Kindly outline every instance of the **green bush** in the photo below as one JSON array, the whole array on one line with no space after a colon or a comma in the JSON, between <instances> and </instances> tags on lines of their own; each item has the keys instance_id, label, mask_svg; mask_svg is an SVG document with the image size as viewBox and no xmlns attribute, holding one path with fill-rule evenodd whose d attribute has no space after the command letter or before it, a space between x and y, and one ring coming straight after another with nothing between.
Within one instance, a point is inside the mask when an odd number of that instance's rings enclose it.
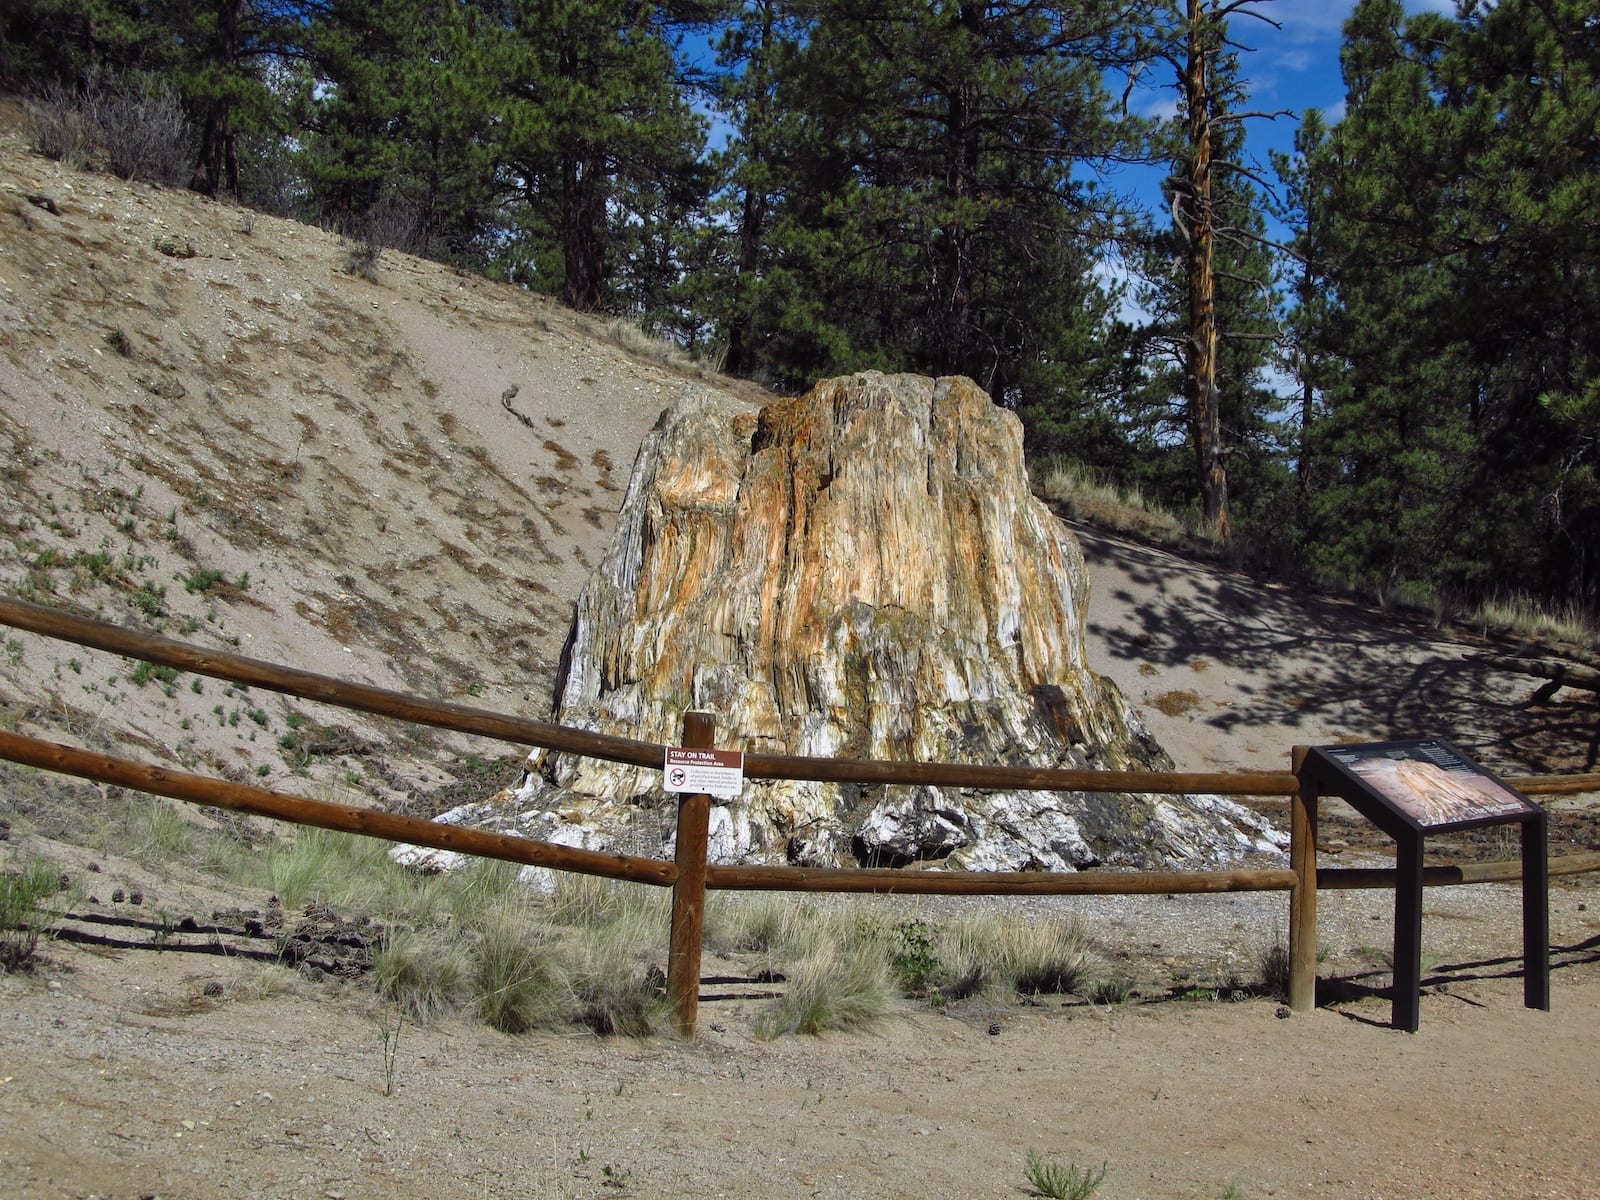
<instances>
[{"instance_id":1,"label":"green bush","mask_svg":"<svg viewBox=\"0 0 1600 1200\"><path fill-rule=\"evenodd\" d=\"M66 884L59 868L41 859L33 859L19 867L0 872L0 968L8 972L31 970L34 964L39 936L51 923L54 915L41 908L42 901L62 891Z\"/></svg>"}]
</instances>

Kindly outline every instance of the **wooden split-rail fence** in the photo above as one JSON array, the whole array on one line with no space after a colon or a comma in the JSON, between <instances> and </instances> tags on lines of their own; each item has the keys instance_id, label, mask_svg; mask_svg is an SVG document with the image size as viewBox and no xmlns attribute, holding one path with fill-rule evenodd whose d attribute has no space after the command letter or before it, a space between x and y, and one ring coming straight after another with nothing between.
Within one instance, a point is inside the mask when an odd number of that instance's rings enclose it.
<instances>
[{"instance_id":1,"label":"wooden split-rail fence","mask_svg":"<svg viewBox=\"0 0 1600 1200\"><path fill-rule=\"evenodd\" d=\"M1290 859L1288 868L1157 872L985 872L716 865L706 861L710 796L690 795L680 798L674 861L592 851L299 797L0 731L0 758L135 790L285 821L511 862L673 889L667 983L674 1030L682 1038L693 1038L697 1016L705 892L709 889L957 895L1127 895L1280 891L1288 893L1289 1005L1302 1012L1315 1006L1316 900L1319 889L1394 888L1395 869L1319 868L1316 861L1317 793L1298 773L1305 750L1297 748L1289 771L1217 773L1108 771L818 758L747 753L743 759L746 778L994 789L1281 797L1289 803ZM160 665L377 715L507 742L660 769L667 747L409 695L150 635L0 596L0 624ZM1521 878L1520 861L1428 867L1425 885L1513 882ZM1507 781L1527 795L1600 792L1600 775L1530 776ZM685 715L682 746L706 750L715 744L714 716L693 711ZM1551 859L1551 876L1600 870L1600 853Z\"/></svg>"}]
</instances>

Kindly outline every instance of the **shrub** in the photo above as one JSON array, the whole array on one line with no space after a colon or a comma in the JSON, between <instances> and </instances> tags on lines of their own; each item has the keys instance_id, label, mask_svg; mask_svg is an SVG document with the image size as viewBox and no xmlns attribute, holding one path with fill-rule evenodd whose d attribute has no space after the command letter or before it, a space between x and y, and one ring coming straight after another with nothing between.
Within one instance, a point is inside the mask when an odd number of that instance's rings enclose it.
<instances>
[{"instance_id":1,"label":"shrub","mask_svg":"<svg viewBox=\"0 0 1600 1200\"><path fill-rule=\"evenodd\" d=\"M388 196L381 200L369 211L361 222L363 244L394 249L404 253L421 255L427 251L427 244L422 213L418 205L402 197Z\"/></svg>"},{"instance_id":2,"label":"shrub","mask_svg":"<svg viewBox=\"0 0 1600 1200\"><path fill-rule=\"evenodd\" d=\"M82 170L88 165L93 146L93 122L80 101L72 92L58 83L50 83L37 98L24 104L30 144L35 151L72 169Z\"/></svg>"},{"instance_id":3,"label":"shrub","mask_svg":"<svg viewBox=\"0 0 1600 1200\"><path fill-rule=\"evenodd\" d=\"M379 278L379 268L382 248L374 241L363 239L350 245L346 254L345 273L376 283Z\"/></svg>"},{"instance_id":4,"label":"shrub","mask_svg":"<svg viewBox=\"0 0 1600 1200\"><path fill-rule=\"evenodd\" d=\"M96 87L90 92L94 118L105 138L111 171L124 180L140 179L167 186L177 186L187 182L191 167L191 131L174 90L147 77L123 77L104 87Z\"/></svg>"}]
</instances>

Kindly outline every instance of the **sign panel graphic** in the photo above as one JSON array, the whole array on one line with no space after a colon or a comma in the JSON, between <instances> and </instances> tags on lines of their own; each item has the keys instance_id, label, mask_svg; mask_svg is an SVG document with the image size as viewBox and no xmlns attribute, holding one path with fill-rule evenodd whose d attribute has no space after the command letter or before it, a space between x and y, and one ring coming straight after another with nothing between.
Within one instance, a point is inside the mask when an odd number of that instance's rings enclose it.
<instances>
[{"instance_id":1,"label":"sign panel graphic","mask_svg":"<svg viewBox=\"0 0 1600 1200\"><path fill-rule=\"evenodd\" d=\"M1409 742L1322 748L1322 753L1349 772L1424 830L1519 819L1536 811L1535 806L1478 767L1450 745L1437 739Z\"/></svg>"}]
</instances>

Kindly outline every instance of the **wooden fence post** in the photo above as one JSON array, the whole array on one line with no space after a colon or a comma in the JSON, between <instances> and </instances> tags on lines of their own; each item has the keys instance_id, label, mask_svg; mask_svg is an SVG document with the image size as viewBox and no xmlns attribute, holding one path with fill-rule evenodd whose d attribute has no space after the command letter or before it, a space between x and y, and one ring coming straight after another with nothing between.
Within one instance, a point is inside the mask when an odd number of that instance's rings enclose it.
<instances>
[{"instance_id":1,"label":"wooden fence post","mask_svg":"<svg viewBox=\"0 0 1600 1200\"><path fill-rule=\"evenodd\" d=\"M1292 767L1300 784L1291 799L1291 868L1297 879L1290 893L1289 938L1289 1005L1292 1010L1302 1012L1315 1010L1317 946L1317 862L1316 849L1318 793L1301 773L1308 747L1296 745L1292 752Z\"/></svg>"},{"instance_id":2,"label":"wooden fence post","mask_svg":"<svg viewBox=\"0 0 1600 1200\"><path fill-rule=\"evenodd\" d=\"M695 1037L702 951L710 798L707 794L688 794L680 797L675 844L676 881L673 888L667 985L674 1032L681 1040L691 1040ZM693 749L710 749L714 747L715 731L714 718L710 713L690 711L684 715L682 746Z\"/></svg>"}]
</instances>

